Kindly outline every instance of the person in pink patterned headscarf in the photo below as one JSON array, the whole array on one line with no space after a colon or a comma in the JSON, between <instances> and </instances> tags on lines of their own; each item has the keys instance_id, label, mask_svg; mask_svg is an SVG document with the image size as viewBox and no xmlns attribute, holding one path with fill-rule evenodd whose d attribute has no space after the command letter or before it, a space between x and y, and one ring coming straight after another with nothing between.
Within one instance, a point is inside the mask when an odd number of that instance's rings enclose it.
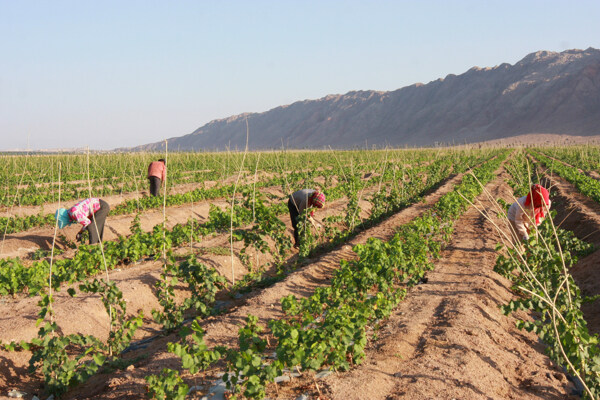
<instances>
[{"instance_id":1,"label":"person in pink patterned headscarf","mask_svg":"<svg viewBox=\"0 0 600 400\"><path fill-rule=\"evenodd\" d=\"M512 204L508 211L508 218L511 224L512 234L517 238L522 241L528 240L532 226L536 226L540 225L551 205L548 190L539 184L534 184L527 195L520 198Z\"/></svg>"},{"instance_id":2,"label":"person in pink patterned headscarf","mask_svg":"<svg viewBox=\"0 0 600 400\"><path fill-rule=\"evenodd\" d=\"M303 189L295 192L289 196L288 205L292 225L294 232L294 240L295 242L294 247L299 247L298 224L299 215L305 210L312 207L319 208L323 208L325 201L325 195L317 190L309 189ZM312 219L313 214L312 210L310 216Z\"/></svg>"},{"instance_id":3,"label":"person in pink patterned headscarf","mask_svg":"<svg viewBox=\"0 0 600 400\"><path fill-rule=\"evenodd\" d=\"M102 240L105 221L110 209L109 205L104 200L96 198L87 198L74 205L69 209L62 208L57 210L55 214L59 228L61 229L74 223L79 223L83 226L76 237L79 242L83 233L86 229L89 234L89 244L95 244Z\"/></svg>"}]
</instances>

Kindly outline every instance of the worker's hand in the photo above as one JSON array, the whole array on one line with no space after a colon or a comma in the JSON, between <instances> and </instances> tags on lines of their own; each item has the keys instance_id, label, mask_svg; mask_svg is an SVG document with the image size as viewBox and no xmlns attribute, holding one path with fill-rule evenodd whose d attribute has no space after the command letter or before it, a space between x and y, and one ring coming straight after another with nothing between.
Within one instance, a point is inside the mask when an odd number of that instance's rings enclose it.
<instances>
[{"instance_id":1,"label":"worker's hand","mask_svg":"<svg viewBox=\"0 0 600 400\"><path fill-rule=\"evenodd\" d=\"M317 229L321 229L322 227L322 225L311 217L309 217L309 222Z\"/></svg>"}]
</instances>

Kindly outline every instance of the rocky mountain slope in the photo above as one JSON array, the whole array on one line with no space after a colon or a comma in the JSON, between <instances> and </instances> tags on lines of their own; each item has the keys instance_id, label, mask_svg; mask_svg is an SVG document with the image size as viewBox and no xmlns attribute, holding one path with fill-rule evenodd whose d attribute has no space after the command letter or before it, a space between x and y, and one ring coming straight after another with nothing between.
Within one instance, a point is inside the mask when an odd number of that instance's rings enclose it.
<instances>
[{"instance_id":1,"label":"rocky mountain slope","mask_svg":"<svg viewBox=\"0 0 600 400\"><path fill-rule=\"evenodd\" d=\"M559 53L543 51L530 54L514 65L505 63L491 68L474 67L460 75L450 75L427 84L416 84L390 92L368 91L355 91L342 95L329 95L321 99L300 101L261 113L242 114L211 122L184 136L169 139L169 148L184 150L207 150L244 149L246 140L246 118L249 126L249 149L296 148L348 148L367 145L417 146L484 141L532 133L545 133L587 136L600 134L600 50L589 48L585 50L570 50ZM164 148L164 142L138 146L135 150L159 150Z\"/></svg>"}]
</instances>

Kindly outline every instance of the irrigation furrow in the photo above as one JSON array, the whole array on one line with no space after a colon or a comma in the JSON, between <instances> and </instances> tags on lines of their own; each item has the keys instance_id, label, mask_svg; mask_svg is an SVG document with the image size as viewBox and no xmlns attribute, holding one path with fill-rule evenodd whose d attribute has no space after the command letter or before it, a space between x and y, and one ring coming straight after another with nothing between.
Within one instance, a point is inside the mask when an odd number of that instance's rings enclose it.
<instances>
[{"instance_id":1,"label":"irrigation furrow","mask_svg":"<svg viewBox=\"0 0 600 400\"><path fill-rule=\"evenodd\" d=\"M600 204L588 197L580 193L576 187L565 179L555 174L551 174L548 168L543 166L533 157L531 158L537 163L538 171L550 181L551 191L556 192L558 203L554 204L552 208L560 210L556 220L557 226L573 231L578 238L600 246Z\"/></svg>"},{"instance_id":2,"label":"irrigation furrow","mask_svg":"<svg viewBox=\"0 0 600 400\"><path fill-rule=\"evenodd\" d=\"M357 257L351 249L354 245L365 243L369 238L374 237L386 240L393 236L398 226L405 224L421 215L444 194L450 191L461 180L462 174L451 178L420 202L393 215L376 226L357 235L340 248L332 251L314 260L310 264L291 274L284 280L249 297L245 303L223 316L210 317L204 320L202 325L206 331L205 340L210 347L217 345L235 345L237 338L237 331L240 325L248 314L256 315L262 323L281 316L281 306L279 302L282 297L291 294L299 298L306 297L313 293L317 287L328 285L334 272L338 268L340 260L349 260ZM94 394L99 399L110 399L140 396L145 390L145 384L139 385L145 375L157 372L161 367L176 366L173 356L165 352L165 339L152 344L152 350L144 349L152 354L132 371L127 372L128 379L138 383L134 386L121 387L114 384L124 378L119 373L107 383L111 389L107 392ZM71 395L77 398L77 390ZM102 378L94 376L93 380ZM166 339L172 341L174 337Z\"/></svg>"},{"instance_id":3,"label":"irrigation furrow","mask_svg":"<svg viewBox=\"0 0 600 400\"><path fill-rule=\"evenodd\" d=\"M534 334L518 331L514 326L514 318L503 316L498 307L511 299L510 282L492 272L496 257L495 244L501 240L492 225L472 207L457 221L452 241L435 264L435 270L428 274L428 283L413 288L378 334L379 338L367 352L367 357L363 364L346 374L334 375L324 379L320 389L331 398L382 400L392 398L420 399L443 398L564 399L571 389L562 371L553 366L545 355ZM486 186L494 198L511 199L511 189L504 182L507 175L503 172L492 182ZM485 195L480 195L476 203L488 211L493 209ZM491 213L492 218L502 226L496 215Z\"/></svg>"}]
</instances>

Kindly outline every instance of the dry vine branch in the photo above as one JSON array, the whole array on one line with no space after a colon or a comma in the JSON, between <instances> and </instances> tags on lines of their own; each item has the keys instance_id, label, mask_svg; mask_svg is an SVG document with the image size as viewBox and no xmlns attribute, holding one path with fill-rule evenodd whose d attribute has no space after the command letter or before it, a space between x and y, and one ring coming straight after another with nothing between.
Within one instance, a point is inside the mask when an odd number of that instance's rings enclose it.
<instances>
[{"instance_id":1,"label":"dry vine branch","mask_svg":"<svg viewBox=\"0 0 600 400\"><path fill-rule=\"evenodd\" d=\"M581 375L568 358L560 339L560 334L558 328L557 317L566 324L566 320L559 310L556 304L559 293L565 285L569 298L569 302L568 306L572 308L569 286L567 285L568 277L565 264L564 256L559 244L559 253L563 267L563 272L565 276L558 288L554 297L550 296L546 287L539 281L523 256L522 249L514 244L511 240L507 240L518 255L522 264L526 268L519 271L529 283L531 287L537 287L543 292L544 297L520 285L518 289L544 302L551 309L552 323L553 330L561 353L565 361L571 370L577 377L588 395L592 399L597 399L586 384ZM475 204L467 199L459 192L459 195L478 211L485 219L493 225L500 235L508 239L508 237L483 209L479 209ZM487 190L475 176L474 177L495 206L500 207ZM558 243L558 234L552 220L550 219L553 229L554 236ZM549 249L549 245L542 240L546 248ZM512 258L512 252L508 253Z\"/></svg>"},{"instance_id":2,"label":"dry vine branch","mask_svg":"<svg viewBox=\"0 0 600 400\"><path fill-rule=\"evenodd\" d=\"M56 239L58 228L58 218L56 218L55 226L52 244L51 251L50 261L49 276L48 283L49 281L49 297L52 298L52 272L54 252ZM59 161L58 170L58 207L60 210L61 190L61 164ZM53 314L54 313L50 312L50 322L53 323Z\"/></svg>"},{"instance_id":3,"label":"dry vine branch","mask_svg":"<svg viewBox=\"0 0 600 400\"><path fill-rule=\"evenodd\" d=\"M107 264L104 251L103 240L100 235L95 216L92 220L98 236L103 262L104 267L106 275L106 282L109 283L110 281ZM90 176L90 165L89 158L90 154L89 145L87 151L87 178L89 198L93 197L92 196L92 192ZM113 332L112 304L109 308L109 332ZM109 353L112 357L112 349L109 349ZM106 223L106 221L103 222Z\"/></svg>"},{"instance_id":4,"label":"dry vine branch","mask_svg":"<svg viewBox=\"0 0 600 400\"><path fill-rule=\"evenodd\" d=\"M166 206L167 188L167 184L168 174L165 174L165 181L163 185L163 225L162 229L163 233L163 260L166 265ZM168 142L165 138L165 166L167 165L168 153Z\"/></svg>"},{"instance_id":5,"label":"dry vine branch","mask_svg":"<svg viewBox=\"0 0 600 400\"><path fill-rule=\"evenodd\" d=\"M232 285L235 284L234 260L233 241L233 217L234 213L235 197L237 188L244 165L248 149L249 129L247 117L245 118L246 126L246 143L244 152L240 166L240 169L234 187L231 204L230 229L230 243L231 263L232 281Z\"/></svg>"}]
</instances>

